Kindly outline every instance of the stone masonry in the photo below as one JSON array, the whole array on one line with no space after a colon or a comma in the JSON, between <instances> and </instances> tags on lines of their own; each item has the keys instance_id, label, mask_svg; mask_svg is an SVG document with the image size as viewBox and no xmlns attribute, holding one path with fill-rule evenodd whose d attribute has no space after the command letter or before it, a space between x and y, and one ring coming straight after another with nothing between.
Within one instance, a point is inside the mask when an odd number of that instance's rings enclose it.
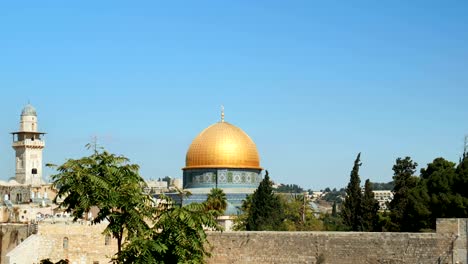
<instances>
[{"instance_id":1,"label":"stone masonry","mask_svg":"<svg viewBox=\"0 0 468 264\"><path fill-rule=\"evenodd\" d=\"M319 232L208 232L212 257L207 259L208 264L230 264L263 263L267 264L282 263L306 263L317 264L321 263L336 264L358 263L373 264L419 264L434 263L467 264L467 233L468 219L437 219L437 233L413 233ZM46 258L56 261L63 258L69 259L71 264L85 264L108 263L110 258L117 251L116 242L113 238L107 243L105 237L102 233L106 225L92 225L72 223L58 223L54 224L40 224L38 234L31 236L10 252L2 263L21 264L36 263L40 260ZM3 237L11 237L10 233L15 231L9 228L3 233ZM15 236L8 241L10 247L16 243ZM5 250L2 246L2 256ZM66 246L64 241L67 237Z\"/></svg>"},{"instance_id":2,"label":"stone masonry","mask_svg":"<svg viewBox=\"0 0 468 264\"><path fill-rule=\"evenodd\" d=\"M467 264L467 233L468 219L438 219L437 226L437 233L393 233L387 232L383 233L357 232L235 232L213 233L208 234L212 249L212 257L207 260L211 264L284 263L327 263L354 264L359 263L374 264L400 264L453 263Z\"/></svg>"},{"instance_id":3,"label":"stone masonry","mask_svg":"<svg viewBox=\"0 0 468 264\"><path fill-rule=\"evenodd\" d=\"M32 225L22 224L0 224L0 247L1 251L0 258L0 263L2 264L6 263L5 256L7 253L15 248L21 243L28 238L28 237L33 231Z\"/></svg>"}]
</instances>

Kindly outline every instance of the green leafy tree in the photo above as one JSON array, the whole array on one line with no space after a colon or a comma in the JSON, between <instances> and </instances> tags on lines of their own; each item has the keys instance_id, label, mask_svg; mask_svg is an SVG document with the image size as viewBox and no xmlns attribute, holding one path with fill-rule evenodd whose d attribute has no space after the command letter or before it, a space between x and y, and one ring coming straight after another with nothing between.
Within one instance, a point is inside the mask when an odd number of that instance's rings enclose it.
<instances>
[{"instance_id":1,"label":"green leafy tree","mask_svg":"<svg viewBox=\"0 0 468 264\"><path fill-rule=\"evenodd\" d=\"M324 214L323 216L322 214L321 220L323 225L323 229L321 230L328 231L345 231L349 229L350 228L345 225L344 226L343 220L339 215L335 216L334 216L330 214Z\"/></svg>"},{"instance_id":2,"label":"green leafy tree","mask_svg":"<svg viewBox=\"0 0 468 264\"><path fill-rule=\"evenodd\" d=\"M280 185L276 190L277 193L302 193L305 191L301 187L295 184L288 184L284 185Z\"/></svg>"},{"instance_id":3,"label":"green leafy tree","mask_svg":"<svg viewBox=\"0 0 468 264\"><path fill-rule=\"evenodd\" d=\"M361 154L359 153L356 158L350 177L350 181L347 186L346 191L346 197L342 205L341 214L344 223L349 229L354 231L358 231L362 230L362 212L361 208L362 194L360 185L359 168L361 166L360 157Z\"/></svg>"},{"instance_id":4,"label":"green leafy tree","mask_svg":"<svg viewBox=\"0 0 468 264\"><path fill-rule=\"evenodd\" d=\"M395 164L393 167L394 174L393 179L395 183L395 186L393 190L394 195L393 200L389 203L390 216L392 224L389 228L390 230L395 231L410 232L419 231L420 227L419 223L414 222L415 218L418 218L418 214L416 210L420 205L417 204L418 199L413 195L412 190L418 185L418 177L413 176L418 164L409 157L405 157L404 159L398 157Z\"/></svg>"},{"instance_id":5,"label":"green leafy tree","mask_svg":"<svg viewBox=\"0 0 468 264\"><path fill-rule=\"evenodd\" d=\"M393 190L394 186L394 182L392 181L391 181L387 183L383 183L371 182L372 188L374 190Z\"/></svg>"},{"instance_id":6,"label":"green leafy tree","mask_svg":"<svg viewBox=\"0 0 468 264\"><path fill-rule=\"evenodd\" d=\"M105 220L109 223L103 233L112 234L118 241L118 252L113 261L117 263L204 263L205 257L209 256L209 249L206 245L207 241L204 228L219 230L215 217L215 211L206 209L205 204L192 204L185 206L180 206L167 197L163 197L161 202L155 206L151 198L143 193L143 189L146 185L138 173L138 165L130 164L127 158L96 149L91 156L75 160L71 159L66 161L63 165L56 167L59 173L53 176L54 184L59 190L57 197L64 198L60 205L73 215L75 220L85 215L94 207L100 209L96 218L92 219L92 223L98 223Z\"/></svg>"},{"instance_id":7,"label":"green leafy tree","mask_svg":"<svg viewBox=\"0 0 468 264\"><path fill-rule=\"evenodd\" d=\"M117 259L117 263L152 264L177 263L205 263L206 257L210 256L207 237L204 229L219 230L215 217L215 211L206 212L206 208L204 204L193 203L183 206L177 205L169 197L163 196L161 198L163 202L159 203L155 214L153 220L154 225L141 236L135 236L130 239Z\"/></svg>"},{"instance_id":8,"label":"green leafy tree","mask_svg":"<svg viewBox=\"0 0 468 264\"><path fill-rule=\"evenodd\" d=\"M172 179L170 178L172 177L166 176L163 178L162 177L162 181L168 182L167 183L168 188L170 186L171 186Z\"/></svg>"},{"instance_id":9,"label":"green leafy tree","mask_svg":"<svg viewBox=\"0 0 468 264\"><path fill-rule=\"evenodd\" d=\"M297 195L279 194L278 196L280 199L284 213L284 217L282 230L289 231L316 231L323 230L323 225L321 221L314 216L314 212L310 206L307 199L304 195Z\"/></svg>"},{"instance_id":10,"label":"green leafy tree","mask_svg":"<svg viewBox=\"0 0 468 264\"><path fill-rule=\"evenodd\" d=\"M247 221L249 217L250 211L250 209L252 205L252 194L246 196L242 203L241 208L242 213L234 220L233 230L240 231L246 231Z\"/></svg>"},{"instance_id":11,"label":"green leafy tree","mask_svg":"<svg viewBox=\"0 0 468 264\"><path fill-rule=\"evenodd\" d=\"M284 214L283 209L281 203L279 199L273 192L272 183L269 177L268 171L267 170L264 178L261 182L259 186L252 196L252 202L246 221L246 230L251 231L274 230L282 230L282 223L284 219Z\"/></svg>"},{"instance_id":12,"label":"green leafy tree","mask_svg":"<svg viewBox=\"0 0 468 264\"><path fill-rule=\"evenodd\" d=\"M374 197L371 183L368 178L365 183L365 187L361 205L362 209L362 231L379 231L379 217L378 213L379 209L379 205L378 201Z\"/></svg>"},{"instance_id":13,"label":"green leafy tree","mask_svg":"<svg viewBox=\"0 0 468 264\"><path fill-rule=\"evenodd\" d=\"M327 201L328 202L337 202L335 203L340 204L343 202L345 195L346 197L346 192L345 188L341 188L340 190L336 190L336 188L334 188L334 189L329 192L328 192L323 196L323 200Z\"/></svg>"},{"instance_id":14,"label":"green leafy tree","mask_svg":"<svg viewBox=\"0 0 468 264\"><path fill-rule=\"evenodd\" d=\"M56 168L59 173L52 176L54 186L59 190L55 202L59 197L64 198L60 205L73 215L75 220L84 217L94 206L100 210L96 216L91 223L99 223L105 220L109 223L104 232L112 235L117 239L118 253L121 249L126 234L129 237L138 235L148 228L145 218L152 211L150 206L151 198L142 192L145 182L138 172L139 166L135 164L130 164L128 158L95 149L94 153L90 156L79 159L69 159L61 166L48 165Z\"/></svg>"},{"instance_id":15,"label":"green leafy tree","mask_svg":"<svg viewBox=\"0 0 468 264\"><path fill-rule=\"evenodd\" d=\"M210 211L214 211L216 215L223 215L227 207L227 200L226 195L222 189L218 188L212 188L209 193L205 202L206 210Z\"/></svg>"},{"instance_id":16,"label":"green leafy tree","mask_svg":"<svg viewBox=\"0 0 468 264\"><path fill-rule=\"evenodd\" d=\"M466 189L458 187L463 185L462 177L457 173L456 164L440 157L428 164L426 168L421 169L421 174L422 182L425 186L425 192L426 201L430 214L427 227L430 228L435 229L436 221L437 218L466 217L468 203L467 198L462 196Z\"/></svg>"},{"instance_id":17,"label":"green leafy tree","mask_svg":"<svg viewBox=\"0 0 468 264\"><path fill-rule=\"evenodd\" d=\"M456 173L455 188L455 192L460 194L461 196L466 197L468 198L468 156L465 152L462 158L456 169Z\"/></svg>"}]
</instances>

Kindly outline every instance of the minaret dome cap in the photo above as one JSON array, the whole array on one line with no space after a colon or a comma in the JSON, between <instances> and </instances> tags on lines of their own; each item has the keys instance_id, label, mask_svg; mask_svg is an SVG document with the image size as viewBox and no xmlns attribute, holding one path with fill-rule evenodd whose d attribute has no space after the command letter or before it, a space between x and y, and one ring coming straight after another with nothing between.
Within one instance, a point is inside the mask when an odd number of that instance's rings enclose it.
<instances>
[{"instance_id":1,"label":"minaret dome cap","mask_svg":"<svg viewBox=\"0 0 468 264\"><path fill-rule=\"evenodd\" d=\"M37 116L37 114L36 110L31 104L27 104L23 109L21 115L22 116Z\"/></svg>"}]
</instances>

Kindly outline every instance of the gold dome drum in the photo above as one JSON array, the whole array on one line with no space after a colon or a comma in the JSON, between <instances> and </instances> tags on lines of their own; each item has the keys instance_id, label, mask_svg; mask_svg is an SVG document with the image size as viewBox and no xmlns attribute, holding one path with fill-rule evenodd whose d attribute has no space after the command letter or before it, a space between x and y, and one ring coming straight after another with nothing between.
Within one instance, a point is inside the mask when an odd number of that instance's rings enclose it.
<instances>
[{"instance_id":1,"label":"gold dome drum","mask_svg":"<svg viewBox=\"0 0 468 264\"><path fill-rule=\"evenodd\" d=\"M255 144L249 136L241 129L227 122L220 122L210 126L201 132L193 141L188 150L186 157L186 165L182 170L205 168L232 168L255 169L261 170L259 155Z\"/></svg>"}]
</instances>

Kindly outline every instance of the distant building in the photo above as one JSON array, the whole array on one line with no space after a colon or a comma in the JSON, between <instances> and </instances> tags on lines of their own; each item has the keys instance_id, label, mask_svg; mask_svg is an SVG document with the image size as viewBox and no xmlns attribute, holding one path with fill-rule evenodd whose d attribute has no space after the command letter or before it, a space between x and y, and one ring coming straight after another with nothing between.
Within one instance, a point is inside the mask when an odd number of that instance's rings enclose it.
<instances>
[{"instance_id":1,"label":"distant building","mask_svg":"<svg viewBox=\"0 0 468 264\"><path fill-rule=\"evenodd\" d=\"M386 211L388 206L386 205L392 201L393 197L393 192L390 190L376 190L378 191L373 191L374 195L374 198L379 202L380 210L382 211Z\"/></svg>"}]
</instances>

